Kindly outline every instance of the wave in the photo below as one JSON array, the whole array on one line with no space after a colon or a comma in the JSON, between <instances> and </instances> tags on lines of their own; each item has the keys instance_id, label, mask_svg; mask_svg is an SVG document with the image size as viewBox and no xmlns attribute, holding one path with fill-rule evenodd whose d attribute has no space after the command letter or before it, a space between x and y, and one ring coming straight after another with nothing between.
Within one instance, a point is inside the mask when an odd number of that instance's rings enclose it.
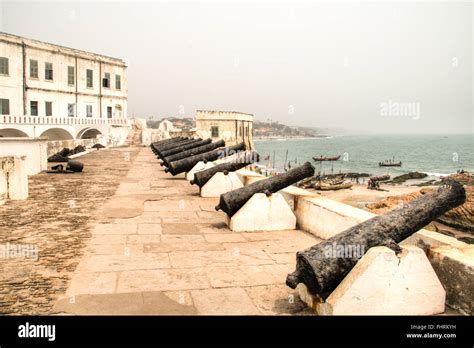
<instances>
[{"instance_id":1,"label":"wave","mask_svg":"<svg viewBox=\"0 0 474 348\"><path fill-rule=\"evenodd\" d=\"M451 175L452 174L456 174L454 173L437 173L427 172L423 172L425 173L429 176L443 177Z\"/></svg>"}]
</instances>

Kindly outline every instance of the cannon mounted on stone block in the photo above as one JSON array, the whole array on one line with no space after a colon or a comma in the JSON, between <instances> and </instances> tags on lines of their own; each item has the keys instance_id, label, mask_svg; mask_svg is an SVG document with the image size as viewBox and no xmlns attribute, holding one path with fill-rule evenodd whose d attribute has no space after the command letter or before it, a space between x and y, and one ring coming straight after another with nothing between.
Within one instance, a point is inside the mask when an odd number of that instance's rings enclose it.
<instances>
[{"instance_id":1,"label":"cannon mounted on stone block","mask_svg":"<svg viewBox=\"0 0 474 348\"><path fill-rule=\"evenodd\" d=\"M208 169L197 172L194 175L194 179L190 181L191 184L195 184L201 188L217 173L220 172L224 173L226 176L229 172L233 172L237 170L259 161L259 154L255 151L250 151L243 154L243 156L238 156L235 161L225 163L221 163L215 166Z\"/></svg>"},{"instance_id":2,"label":"cannon mounted on stone block","mask_svg":"<svg viewBox=\"0 0 474 348\"><path fill-rule=\"evenodd\" d=\"M245 151L246 147L244 143L241 143L236 145L223 148L219 148L208 152L202 153L169 163L169 167L165 169L165 172L170 172L173 176L182 173L189 171L200 161L207 162L214 161L218 159L233 155L241 151Z\"/></svg>"},{"instance_id":3,"label":"cannon mounted on stone block","mask_svg":"<svg viewBox=\"0 0 474 348\"><path fill-rule=\"evenodd\" d=\"M289 287L295 289L299 283L303 283L310 294L320 300L326 300L356 264L363 254L355 253L347 258L345 253L339 254L334 250L351 247L366 252L372 247L385 246L399 253L400 248L397 244L407 238L447 211L464 203L466 196L464 188L459 182L452 180L445 180L444 184L435 191L426 194L405 204L400 208L372 218L346 230L329 239L296 254L296 270L287 276L286 283Z\"/></svg>"},{"instance_id":4,"label":"cannon mounted on stone block","mask_svg":"<svg viewBox=\"0 0 474 348\"><path fill-rule=\"evenodd\" d=\"M264 193L268 196L298 182L303 179L314 175L315 168L308 162L307 162L302 165L294 168L286 172L273 177L257 181L247 186L225 193L220 196L219 204L214 208L217 210L222 210L231 218L255 193Z\"/></svg>"}]
</instances>

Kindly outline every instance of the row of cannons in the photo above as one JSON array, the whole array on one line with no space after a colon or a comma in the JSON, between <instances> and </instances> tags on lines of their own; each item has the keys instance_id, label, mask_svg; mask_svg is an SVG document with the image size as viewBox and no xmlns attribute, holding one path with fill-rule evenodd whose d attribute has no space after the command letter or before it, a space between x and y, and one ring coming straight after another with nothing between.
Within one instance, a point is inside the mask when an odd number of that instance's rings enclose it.
<instances>
[{"instance_id":1,"label":"row of cannons","mask_svg":"<svg viewBox=\"0 0 474 348\"><path fill-rule=\"evenodd\" d=\"M287 276L286 283L290 288L298 288L301 298L319 314L433 314L444 311L445 292L422 249L412 246L400 246L400 243L447 211L464 203L466 196L464 188L459 182L449 180L436 190L383 215L376 216L339 233L332 237L296 254L296 270ZM155 143L150 146L168 173L174 176L183 173L190 183L199 186L201 197L220 197L216 209L226 213L226 223L233 232L289 230L296 229L297 221L292 204L286 199L285 191L301 180L313 176L315 169L309 162L273 177L265 178L244 168L260 160L256 151L247 151L244 144L225 147L225 141L213 142L209 139L172 138ZM337 253L338 247L358 246L362 253ZM377 302L381 308L372 308Z\"/></svg>"}]
</instances>

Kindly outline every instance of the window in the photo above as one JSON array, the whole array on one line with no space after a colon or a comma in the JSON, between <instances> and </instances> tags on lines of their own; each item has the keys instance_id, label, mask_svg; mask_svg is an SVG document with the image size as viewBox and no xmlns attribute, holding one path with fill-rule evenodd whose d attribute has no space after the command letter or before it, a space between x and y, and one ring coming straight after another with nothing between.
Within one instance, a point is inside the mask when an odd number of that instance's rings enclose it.
<instances>
[{"instance_id":1,"label":"window","mask_svg":"<svg viewBox=\"0 0 474 348\"><path fill-rule=\"evenodd\" d=\"M49 80L52 81L53 79L53 64L51 63L46 62L45 65L45 80Z\"/></svg>"},{"instance_id":2,"label":"window","mask_svg":"<svg viewBox=\"0 0 474 348\"><path fill-rule=\"evenodd\" d=\"M68 66L68 85L70 85L70 86L75 84L75 74L74 67L72 66Z\"/></svg>"},{"instance_id":3,"label":"window","mask_svg":"<svg viewBox=\"0 0 474 348\"><path fill-rule=\"evenodd\" d=\"M110 88L110 74L108 73L104 73L104 77L103 79L102 86L105 88Z\"/></svg>"},{"instance_id":4,"label":"window","mask_svg":"<svg viewBox=\"0 0 474 348\"><path fill-rule=\"evenodd\" d=\"M30 60L30 78L38 78L38 61L36 60Z\"/></svg>"},{"instance_id":5,"label":"window","mask_svg":"<svg viewBox=\"0 0 474 348\"><path fill-rule=\"evenodd\" d=\"M8 58L2 57L0 57L0 74L3 75L9 75L9 63Z\"/></svg>"},{"instance_id":6,"label":"window","mask_svg":"<svg viewBox=\"0 0 474 348\"><path fill-rule=\"evenodd\" d=\"M10 111L9 110L9 99L0 99L0 115L9 115Z\"/></svg>"},{"instance_id":7,"label":"window","mask_svg":"<svg viewBox=\"0 0 474 348\"><path fill-rule=\"evenodd\" d=\"M87 75L87 87L89 88L93 88L93 71L89 69L88 68L86 73Z\"/></svg>"},{"instance_id":8,"label":"window","mask_svg":"<svg viewBox=\"0 0 474 348\"><path fill-rule=\"evenodd\" d=\"M92 105L86 105L86 117L92 117Z\"/></svg>"},{"instance_id":9,"label":"window","mask_svg":"<svg viewBox=\"0 0 474 348\"><path fill-rule=\"evenodd\" d=\"M73 103L69 103L68 106L68 116L70 117L74 117L75 115L75 104Z\"/></svg>"},{"instance_id":10,"label":"window","mask_svg":"<svg viewBox=\"0 0 474 348\"><path fill-rule=\"evenodd\" d=\"M30 115L33 116L38 116L38 102L36 101L30 101Z\"/></svg>"},{"instance_id":11,"label":"window","mask_svg":"<svg viewBox=\"0 0 474 348\"><path fill-rule=\"evenodd\" d=\"M52 102L46 101L45 104L45 116L52 116Z\"/></svg>"},{"instance_id":12,"label":"window","mask_svg":"<svg viewBox=\"0 0 474 348\"><path fill-rule=\"evenodd\" d=\"M122 116L122 109L121 105L117 104L115 106L114 114L115 118L121 118Z\"/></svg>"},{"instance_id":13,"label":"window","mask_svg":"<svg viewBox=\"0 0 474 348\"><path fill-rule=\"evenodd\" d=\"M212 126L211 129L211 135L214 139L215 138L219 137L219 130L218 126Z\"/></svg>"},{"instance_id":14,"label":"window","mask_svg":"<svg viewBox=\"0 0 474 348\"><path fill-rule=\"evenodd\" d=\"M115 89L120 90L121 90L121 76L119 75L115 75Z\"/></svg>"},{"instance_id":15,"label":"window","mask_svg":"<svg viewBox=\"0 0 474 348\"><path fill-rule=\"evenodd\" d=\"M109 106L107 108L107 118L112 118L112 108L113 107Z\"/></svg>"}]
</instances>

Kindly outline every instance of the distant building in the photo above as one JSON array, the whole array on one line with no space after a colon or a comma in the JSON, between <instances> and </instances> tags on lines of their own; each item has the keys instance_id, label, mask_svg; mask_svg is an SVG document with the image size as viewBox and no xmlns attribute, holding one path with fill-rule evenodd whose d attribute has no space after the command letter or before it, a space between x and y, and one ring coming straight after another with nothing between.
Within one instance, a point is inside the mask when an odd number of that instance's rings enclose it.
<instances>
[{"instance_id":1,"label":"distant building","mask_svg":"<svg viewBox=\"0 0 474 348\"><path fill-rule=\"evenodd\" d=\"M253 114L229 111L216 111L196 110L196 130L197 135L203 138L213 138L213 140L221 139L225 140L226 145L233 145L244 142L248 149L254 149L253 136Z\"/></svg>"},{"instance_id":2,"label":"distant building","mask_svg":"<svg viewBox=\"0 0 474 348\"><path fill-rule=\"evenodd\" d=\"M108 144L122 144L130 128L127 116L127 86L126 65L123 60L3 33L0 33L0 137L36 137L45 136L52 140L89 139L99 136Z\"/></svg>"}]
</instances>

